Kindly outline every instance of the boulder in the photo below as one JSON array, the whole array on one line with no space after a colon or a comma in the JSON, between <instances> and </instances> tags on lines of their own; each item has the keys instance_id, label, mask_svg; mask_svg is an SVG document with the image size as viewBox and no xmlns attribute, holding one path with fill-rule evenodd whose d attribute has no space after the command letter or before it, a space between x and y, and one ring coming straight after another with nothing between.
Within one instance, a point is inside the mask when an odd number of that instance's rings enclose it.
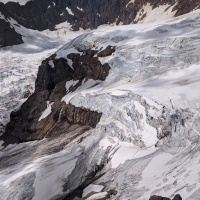
<instances>
[{"instance_id":1,"label":"boulder","mask_svg":"<svg viewBox=\"0 0 200 200\"><path fill-rule=\"evenodd\" d=\"M17 33L13 27L11 27L10 23L5 20L0 18L0 47L10 46L19 44L23 43L22 36L18 33Z\"/></svg>"},{"instance_id":2,"label":"boulder","mask_svg":"<svg viewBox=\"0 0 200 200\"><path fill-rule=\"evenodd\" d=\"M178 194L176 194L174 198L171 200L182 200L182 197Z\"/></svg>"},{"instance_id":3,"label":"boulder","mask_svg":"<svg viewBox=\"0 0 200 200\"><path fill-rule=\"evenodd\" d=\"M153 195L154 196L151 196L149 200L170 200L170 199L165 197Z\"/></svg>"}]
</instances>

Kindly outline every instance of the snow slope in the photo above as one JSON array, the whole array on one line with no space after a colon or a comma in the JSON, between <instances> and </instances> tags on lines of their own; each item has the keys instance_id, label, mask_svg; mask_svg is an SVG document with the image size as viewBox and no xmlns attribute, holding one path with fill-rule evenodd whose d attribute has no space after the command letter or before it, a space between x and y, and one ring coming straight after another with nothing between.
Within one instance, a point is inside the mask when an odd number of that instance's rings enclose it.
<instances>
[{"instance_id":1,"label":"snow slope","mask_svg":"<svg viewBox=\"0 0 200 200\"><path fill-rule=\"evenodd\" d=\"M73 131L72 135L63 134L53 138L46 138L42 140L15 145L11 145L1 150L0 192L4 200L14 198L21 200L25 198L36 199L61 199L81 185L89 174L95 171L97 179L84 189L83 196L90 192L95 192L88 199L100 199L113 189L118 193L110 198L120 200L128 199L146 200L152 195L159 195L172 198L178 192L184 200L200 200L200 108L199 104L200 100L199 88L200 82L200 10L192 13L164 22L156 22L149 24L132 25L115 27L89 32L78 37L66 44L56 52L57 58L66 57L69 53L74 52L82 54L81 50L94 49L105 49L108 45L115 46L115 51L111 56L100 59L102 63L108 62L111 68L109 75L104 82L97 84L92 80L84 80L82 85L74 92L68 93L62 100L77 106L103 113L102 117L96 128L74 138L71 143L67 143L68 139L76 134L78 130ZM76 82L72 81L65 84L67 89Z\"/></svg>"}]
</instances>

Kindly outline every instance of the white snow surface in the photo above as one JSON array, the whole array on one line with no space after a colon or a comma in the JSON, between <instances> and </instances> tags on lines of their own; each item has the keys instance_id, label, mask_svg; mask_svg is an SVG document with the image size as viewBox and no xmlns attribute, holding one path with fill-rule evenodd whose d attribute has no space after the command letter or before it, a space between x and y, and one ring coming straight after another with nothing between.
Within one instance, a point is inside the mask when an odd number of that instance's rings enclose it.
<instances>
[{"instance_id":1,"label":"white snow surface","mask_svg":"<svg viewBox=\"0 0 200 200\"><path fill-rule=\"evenodd\" d=\"M149 3L145 4L147 5L143 5L143 6L139 12L137 14L135 21L138 21L138 23L147 23L152 22L165 20L170 19L174 17L177 11L178 10L172 11L176 4L172 5L168 4L163 5L159 5L159 6L153 9L153 5L152 5Z\"/></svg>"},{"instance_id":2,"label":"white snow surface","mask_svg":"<svg viewBox=\"0 0 200 200\"><path fill-rule=\"evenodd\" d=\"M84 189L82 197L84 197L88 195L89 193L94 192L101 192L101 190L102 190L104 186L100 185L96 185L92 184L88 186Z\"/></svg>"},{"instance_id":3,"label":"white snow surface","mask_svg":"<svg viewBox=\"0 0 200 200\"><path fill-rule=\"evenodd\" d=\"M46 109L42 114L38 121L40 121L45 118L49 115L50 115L51 111L51 105L52 107L53 103L50 104L48 100L47 103L47 108Z\"/></svg>"},{"instance_id":4,"label":"white snow surface","mask_svg":"<svg viewBox=\"0 0 200 200\"><path fill-rule=\"evenodd\" d=\"M96 200L101 199L106 197L107 193L108 192L104 192L100 193L94 194L93 195L86 199L87 200Z\"/></svg>"},{"instance_id":5,"label":"white snow surface","mask_svg":"<svg viewBox=\"0 0 200 200\"><path fill-rule=\"evenodd\" d=\"M116 168L120 165L122 164L122 165L128 160L130 160L138 158L143 157L152 153L155 151L155 147L150 147L152 148L142 150L139 148L133 147L135 146L129 143L124 143L126 144L122 144L119 149L114 155L111 160L112 168Z\"/></svg>"},{"instance_id":6,"label":"white snow surface","mask_svg":"<svg viewBox=\"0 0 200 200\"><path fill-rule=\"evenodd\" d=\"M72 8L66 7L66 9L69 14L74 16L74 14L71 9Z\"/></svg>"},{"instance_id":7,"label":"white snow surface","mask_svg":"<svg viewBox=\"0 0 200 200\"><path fill-rule=\"evenodd\" d=\"M79 8L77 5L77 9L81 11L83 11L83 8Z\"/></svg>"},{"instance_id":8,"label":"white snow surface","mask_svg":"<svg viewBox=\"0 0 200 200\"><path fill-rule=\"evenodd\" d=\"M200 194L200 116L200 96L199 92L200 80L200 10L189 14L163 22L156 22L149 24L132 25L107 28L86 33L72 40L57 51L57 58L66 56L72 52L83 54L84 50L91 49L96 50L105 49L108 45L115 46L115 53L101 61L103 63L108 62L111 68L108 76L105 81L83 80L78 88L72 92L69 88L76 86L79 82L69 80L66 84L67 93L62 100L75 106L97 111L102 113L102 117L96 128L86 132L82 135L74 137L76 130L70 134L62 134L54 138L45 138L40 141L36 141L9 146L1 150L0 192L3 199L8 200L14 196L20 200L30 197L34 199L54 199L62 198L81 185L87 176L96 170L99 178L92 183L82 192L93 191L97 193L86 199L100 199L106 196L111 189L115 189L118 193L110 199L122 200L127 199L147 200L152 195L159 195L173 198L178 192L184 200L199 200ZM9 47L11 53L6 52L8 57L12 55L15 47ZM39 49L29 47L34 55ZM99 166L104 166L99 172ZM74 138L68 143L70 137ZM94 184L96 188L90 189ZM26 45L32 44L26 43L20 46Z\"/></svg>"},{"instance_id":9,"label":"white snow surface","mask_svg":"<svg viewBox=\"0 0 200 200\"><path fill-rule=\"evenodd\" d=\"M53 68L55 67L53 61L51 61L53 60L49 61L49 65Z\"/></svg>"}]
</instances>

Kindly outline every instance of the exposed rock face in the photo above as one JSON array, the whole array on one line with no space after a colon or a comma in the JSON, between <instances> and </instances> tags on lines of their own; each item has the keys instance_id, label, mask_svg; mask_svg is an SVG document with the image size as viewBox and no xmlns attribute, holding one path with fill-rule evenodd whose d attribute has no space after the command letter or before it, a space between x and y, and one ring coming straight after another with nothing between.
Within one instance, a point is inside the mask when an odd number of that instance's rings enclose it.
<instances>
[{"instance_id":1,"label":"exposed rock face","mask_svg":"<svg viewBox=\"0 0 200 200\"><path fill-rule=\"evenodd\" d=\"M34 140L43 139L43 138L63 133L67 133L69 129L70 131L76 127L76 125L85 126L85 131L91 128L95 128L101 117L101 113L79 108L72 105L61 102L62 97L66 94L75 90L89 79L104 81L108 75L110 68L107 63L103 64L98 60L98 56L94 57L96 54L106 56L114 52L114 47L109 46L105 50L101 51L87 50L83 52L74 54L73 52L66 57L72 60L72 67L70 67L68 61L64 58L57 59L55 54L43 61L39 69L39 70L35 86L35 91L17 112L11 112L11 120L8 124L5 133L2 137L6 144ZM40 119L42 114L48 106L47 102L51 103L50 114L46 117ZM65 86L67 81L76 81L76 84L68 89L67 91Z\"/></svg>"},{"instance_id":2,"label":"exposed rock face","mask_svg":"<svg viewBox=\"0 0 200 200\"><path fill-rule=\"evenodd\" d=\"M0 18L0 47L10 46L11 45L15 45L23 43L22 38L22 36L16 32L14 28L11 27L9 22L5 21L5 20Z\"/></svg>"},{"instance_id":3,"label":"exposed rock face","mask_svg":"<svg viewBox=\"0 0 200 200\"><path fill-rule=\"evenodd\" d=\"M178 194L174 196L176 197L173 198L173 200L182 200L182 197Z\"/></svg>"},{"instance_id":4,"label":"exposed rock face","mask_svg":"<svg viewBox=\"0 0 200 200\"><path fill-rule=\"evenodd\" d=\"M171 200L168 198L154 195L152 196L151 196L149 200Z\"/></svg>"},{"instance_id":5,"label":"exposed rock face","mask_svg":"<svg viewBox=\"0 0 200 200\"><path fill-rule=\"evenodd\" d=\"M110 46L110 44L106 49L102 51L97 54L98 57L106 57L111 55L113 55L111 54L115 52L115 48Z\"/></svg>"},{"instance_id":6,"label":"exposed rock face","mask_svg":"<svg viewBox=\"0 0 200 200\"><path fill-rule=\"evenodd\" d=\"M153 195L154 196L151 196L149 200L170 200L170 199L165 197ZM182 200L181 196L179 194L175 195L176 196L172 199L175 200Z\"/></svg>"},{"instance_id":7,"label":"exposed rock face","mask_svg":"<svg viewBox=\"0 0 200 200\"><path fill-rule=\"evenodd\" d=\"M63 58L55 59L55 54L41 63L43 64L39 67L39 71L36 82L36 92L44 90L53 90L57 83L58 83L64 80L67 81L74 79L72 80L83 80L84 78L88 79L99 80L105 80L109 72L110 68L108 64L106 64L102 65L100 61L99 62L98 57L94 57L97 53L98 51L91 50L87 50L86 52L85 50L83 55L72 53L67 56L67 58L72 60L73 64L72 65L73 69L67 64L67 60ZM55 68L52 68L49 64L49 62L52 58ZM102 53L100 51L98 55Z\"/></svg>"},{"instance_id":8,"label":"exposed rock face","mask_svg":"<svg viewBox=\"0 0 200 200\"><path fill-rule=\"evenodd\" d=\"M137 0L133 1L127 0L73 0L42 0L44 1L37 0L28 1L24 6L20 6L18 3L10 2L4 5L0 3L0 12L2 9L2 7L8 11L11 17L18 21L18 23L28 28L40 30L48 29L53 30L56 24L63 23L61 22L67 21L73 25L73 29L77 30L81 27L85 29L90 28L97 28L99 25L111 23L109 24L116 22L118 25L120 22L124 24L136 23L143 19L146 14L141 12L142 11L143 7L149 3L153 9L158 7L161 5L165 5L174 6L173 11L178 11L174 14L177 16L188 13L194 9L198 8L200 4L200 0L191 1L187 3L185 1L165 0L160 1L158 0L147 0L143 1ZM141 13L139 17L140 18L136 17L139 11Z\"/></svg>"}]
</instances>

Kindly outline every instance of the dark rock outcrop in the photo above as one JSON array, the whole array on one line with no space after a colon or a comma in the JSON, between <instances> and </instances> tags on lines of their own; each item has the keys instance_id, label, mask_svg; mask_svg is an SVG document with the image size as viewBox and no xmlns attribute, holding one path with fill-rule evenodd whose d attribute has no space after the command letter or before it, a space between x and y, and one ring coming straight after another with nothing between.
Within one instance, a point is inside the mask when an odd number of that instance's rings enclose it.
<instances>
[{"instance_id":1,"label":"dark rock outcrop","mask_svg":"<svg viewBox=\"0 0 200 200\"><path fill-rule=\"evenodd\" d=\"M178 194L176 194L174 198L171 200L182 200L182 197Z\"/></svg>"},{"instance_id":2,"label":"dark rock outcrop","mask_svg":"<svg viewBox=\"0 0 200 200\"><path fill-rule=\"evenodd\" d=\"M151 196L149 200L170 200L170 198L159 196L154 195L152 196ZM182 200L181 196L178 194L176 194L172 200Z\"/></svg>"},{"instance_id":3,"label":"dark rock outcrop","mask_svg":"<svg viewBox=\"0 0 200 200\"><path fill-rule=\"evenodd\" d=\"M11 119L6 128L6 131L0 139L4 140L5 144L16 143L27 141L43 139L44 137L48 137L64 133L66 134L78 126L84 126L86 131L91 128L95 128L101 117L101 113L95 112L70 105L60 101L67 93L75 91L80 86L85 83L88 79L99 80L105 80L108 75L110 68L108 64L102 65L98 58L98 56L94 57L99 51L87 50L82 55L72 53L66 56L72 60L72 69L65 58L61 58L57 59L55 54L43 61L39 69L35 85L35 91L21 107L18 111L12 112L10 117ZM47 107L47 102L51 103L51 113L43 119L40 119L41 115ZM110 52L114 53L114 47L107 47L108 50L99 53L99 54L110 55ZM66 91L66 82L72 80L76 81L75 85L70 87L68 91ZM97 85L95 81L93 85ZM108 54L105 53L108 51Z\"/></svg>"},{"instance_id":4,"label":"dark rock outcrop","mask_svg":"<svg viewBox=\"0 0 200 200\"><path fill-rule=\"evenodd\" d=\"M13 27L11 27L10 23L5 20L0 18L0 47L11 46L11 45L15 45L23 43L22 36L18 33L17 33Z\"/></svg>"},{"instance_id":5,"label":"dark rock outcrop","mask_svg":"<svg viewBox=\"0 0 200 200\"><path fill-rule=\"evenodd\" d=\"M109 45L105 50L103 50L96 55L99 57L106 57L112 55L112 53L116 52L115 51L115 47L113 47Z\"/></svg>"},{"instance_id":6,"label":"dark rock outcrop","mask_svg":"<svg viewBox=\"0 0 200 200\"><path fill-rule=\"evenodd\" d=\"M151 196L149 200L170 200L170 199L165 197L153 195L154 196Z\"/></svg>"},{"instance_id":7,"label":"dark rock outcrop","mask_svg":"<svg viewBox=\"0 0 200 200\"><path fill-rule=\"evenodd\" d=\"M82 80L83 78L96 80L100 80L104 81L108 75L110 68L108 64L107 63L102 65L100 61L99 62L98 57L92 57L96 54L90 53L92 52L90 49L89 51L85 51L87 52L83 55L73 53L68 55L67 57L73 61L73 64L74 72L72 76L74 80Z\"/></svg>"}]
</instances>

